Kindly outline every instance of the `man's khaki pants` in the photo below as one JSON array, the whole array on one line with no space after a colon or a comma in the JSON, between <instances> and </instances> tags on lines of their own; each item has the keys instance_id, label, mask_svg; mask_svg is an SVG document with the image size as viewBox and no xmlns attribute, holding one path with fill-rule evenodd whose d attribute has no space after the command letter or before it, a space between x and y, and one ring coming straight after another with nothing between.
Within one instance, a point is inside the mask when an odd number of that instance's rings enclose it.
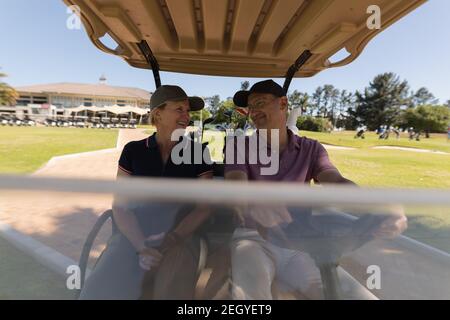
<instances>
[{"instance_id":1,"label":"man's khaki pants","mask_svg":"<svg viewBox=\"0 0 450 320\"><path fill-rule=\"evenodd\" d=\"M283 248L273 245L262 238L255 229L237 228L234 233L231 244L232 286L232 293L233 299L242 299L267 300L272 299L272 284L275 279L279 285L278 291L298 291L303 295L310 299L323 299L320 272L313 260L309 255L303 252Z\"/></svg>"}]
</instances>

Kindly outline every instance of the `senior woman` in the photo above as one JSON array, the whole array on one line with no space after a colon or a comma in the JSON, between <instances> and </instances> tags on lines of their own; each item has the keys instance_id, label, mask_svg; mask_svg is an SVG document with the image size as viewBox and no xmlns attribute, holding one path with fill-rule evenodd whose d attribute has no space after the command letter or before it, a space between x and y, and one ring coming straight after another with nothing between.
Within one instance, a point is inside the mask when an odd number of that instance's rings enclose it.
<instances>
[{"instance_id":1,"label":"senior woman","mask_svg":"<svg viewBox=\"0 0 450 320\"><path fill-rule=\"evenodd\" d=\"M112 235L94 270L87 280L79 299L138 299L142 297L142 281L150 276L153 289L152 298L159 299L189 299L193 298L197 275L197 265L200 243L196 232L207 219L210 213L206 205L181 205L170 203L160 203L123 200L116 197L113 206L113 219L118 231ZM151 121L156 127L156 133L143 140L130 142L123 149L118 165L117 178L134 176L201 179L212 179L213 173L211 161L208 157L209 153L205 146L199 147L202 152L201 163L172 161L174 156L180 156L179 152L172 152L181 143L187 144L178 149L182 153L199 149L192 144L199 143L181 138L190 120L189 112L203 109L204 101L198 97L188 97L181 87L165 85L158 88L153 94L150 101ZM174 139L172 133L181 132L180 139Z\"/></svg>"}]
</instances>

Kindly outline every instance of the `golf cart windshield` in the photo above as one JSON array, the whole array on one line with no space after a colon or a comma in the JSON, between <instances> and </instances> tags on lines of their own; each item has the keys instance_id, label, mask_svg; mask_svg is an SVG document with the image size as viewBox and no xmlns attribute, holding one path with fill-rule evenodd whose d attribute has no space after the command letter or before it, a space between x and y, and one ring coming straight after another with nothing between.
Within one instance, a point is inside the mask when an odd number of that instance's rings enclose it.
<instances>
[{"instance_id":1,"label":"golf cart windshield","mask_svg":"<svg viewBox=\"0 0 450 320\"><path fill-rule=\"evenodd\" d=\"M229 280L232 270L246 269L245 263L231 266L230 256L219 250L229 250L230 239L243 238L263 242L255 230L235 230L238 210L268 230L264 240L267 251L273 246L308 255L303 270L314 269L308 280L298 276L299 272L287 274L281 283L294 285L293 298L362 299L450 299L449 273L450 255L437 248L448 248L448 239L426 230L417 241L399 234L387 239L377 234L384 224L388 225L398 206L404 206L412 224L432 210L438 215L448 215L450 204L446 191L412 192L355 188L313 188L288 182L278 184L223 182L223 170L214 176L216 181L193 181L151 178L119 179L115 181L74 180L80 177L65 168L67 181L45 177L2 177L0 185L5 191L0 196L0 206L5 217L19 217L10 222L49 246L38 249L36 243L2 226L8 240L15 240L35 258L46 261L47 266L66 278L54 295L87 299L104 298L123 299L171 296L160 283L142 281L142 295L128 286L134 280L140 287L142 279L125 277L130 268L136 268L143 277L149 260L145 260L148 248L170 249L159 232L162 228L176 238L170 230L179 222L178 218L199 204L208 206L211 216L202 229L193 255L186 258L190 264L182 265L184 276L193 270L194 283L191 297L202 299L219 299L242 298L234 286L240 279ZM158 88L161 84L158 71L166 71L218 76L286 78L284 89L286 93L292 77L310 77L327 68L346 65L356 59L370 40L382 31L422 4L424 0L161 0L63 0L78 12L90 39L102 51L119 56L132 66L152 70ZM132 213L150 229L145 230L146 239L153 238L147 248L135 250L123 235L113 214L114 210ZM90 163L82 153L80 160L89 166L94 178L98 179L96 168L105 167L115 174L125 138L119 136L116 149L102 151L97 161ZM136 120L121 117L99 118L94 116L91 120L95 127L129 128ZM175 284L175 295L182 291L168 257L158 271L168 283ZM126 251L130 259L113 259L106 249L117 247ZM215 148L221 155L225 142L223 132L214 132L209 135L218 141ZM202 123L218 126L226 133L231 128L210 119ZM152 147L149 135L152 127L141 141L146 150ZM108 35L117 43L117 47L108 47L103 40ZM116 290L109 291L108 283L112 278L118 280ZM331 58L343 49L348 55L336 61ZM112 107L105 111L132 112L125 107ZM368 18L379 13L382 24L378 25ZM79 127L85 127L85 117L75 117ZM116 267L111 274L103 272L104 265ZM21 262L30 274L35 267ZM310 291L309 281L318 284L314 292ZM224 277L214 273L221 265ZM49 164L64 167L57 159ZM232 113L224 113L230 120Z\"/></svg>"}]
</instances>

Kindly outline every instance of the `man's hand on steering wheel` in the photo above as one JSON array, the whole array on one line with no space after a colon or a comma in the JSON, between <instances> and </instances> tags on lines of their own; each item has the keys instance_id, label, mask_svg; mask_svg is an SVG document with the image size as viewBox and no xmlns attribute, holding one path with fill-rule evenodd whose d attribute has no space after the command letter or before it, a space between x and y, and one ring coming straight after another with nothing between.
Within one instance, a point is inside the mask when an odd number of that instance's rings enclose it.
<instances>
[{"instance_id":1,"label":"man's hand on steering wheel","mask_svg":"<svg viewBox=\"0 0 450 320\"><path fill-rule=\"evenodd\" d=\"M402 206L389 206L387 209L386 218L377 229L373 231L372 235L377 238L391 239L396 237L403 233L407 228L407 218L405 214L404 215L404 210Z\"/></svg>"}]
</instances>

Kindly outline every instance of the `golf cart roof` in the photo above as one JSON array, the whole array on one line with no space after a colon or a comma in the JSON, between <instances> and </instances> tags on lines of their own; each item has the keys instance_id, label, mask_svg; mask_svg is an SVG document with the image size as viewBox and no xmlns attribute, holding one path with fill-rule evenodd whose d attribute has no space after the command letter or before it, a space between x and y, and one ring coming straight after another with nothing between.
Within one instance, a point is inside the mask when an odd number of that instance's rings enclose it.
<instances>
[{"instance_id":1,"label":"golf cart roof","mask_svg":"<svg viewBox=\"0 0 450 320\"><path fill-rule=\"evenodd\" d=\"M151 66L138 43L145 41L159 64L160 70L195 74L249 77L284 77L289 67L294 63L301 53L307 50L312 54L300 70L295 70L293 77L309 77L326 68L345 65L356 59L369 41L380 32L425 2L424 0L191 0L63 0L68 6L77 5L80 9L83 24L92 42L101 50L121 57L134 67L151 69ZM371 14L367 9L372 5L378 5L381 10L381 29L369 29L365 23ZM331 63L328 59L344 47L350 55L339 62ZM119 44L116 49L109 48L102 43L101 38L107 33Z\"/></svg>"}]
</instances>

